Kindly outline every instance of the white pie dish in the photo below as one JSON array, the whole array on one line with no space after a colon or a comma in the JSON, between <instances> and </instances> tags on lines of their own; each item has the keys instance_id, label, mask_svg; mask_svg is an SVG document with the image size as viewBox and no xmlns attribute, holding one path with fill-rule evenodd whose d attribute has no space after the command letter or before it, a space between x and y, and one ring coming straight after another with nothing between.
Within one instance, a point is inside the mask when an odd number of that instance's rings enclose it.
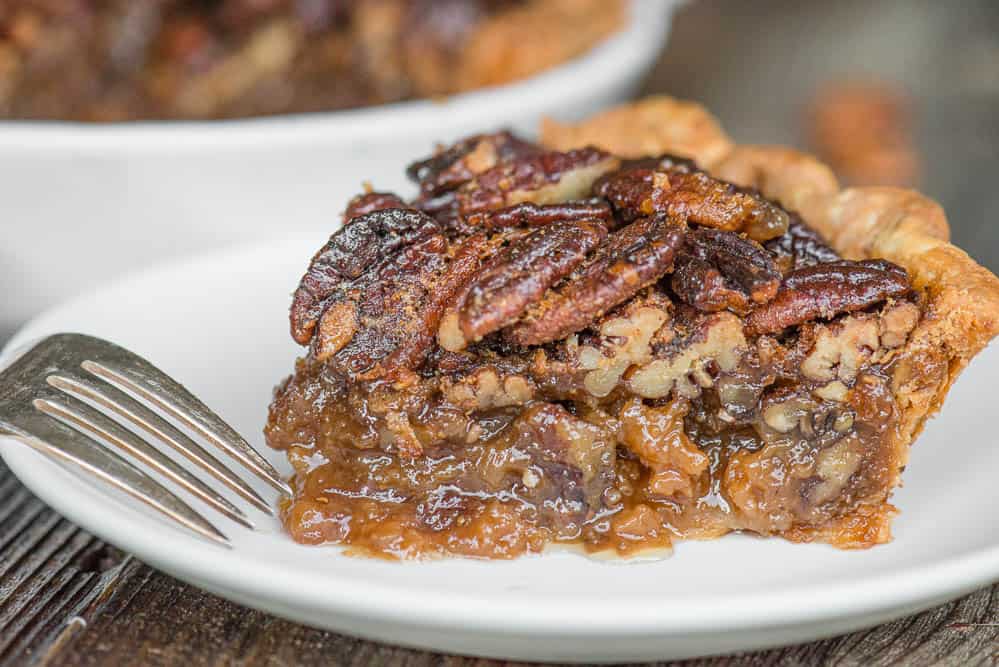
<instances>
[{"instance_id":1,"label":"white pie dish","mask_svg":"<svg viewBox=\"0 0 999 667\"><path fill-rule=\"evenodd\" d=\"M400 189L403 161L429 152L436 142L446 142L471 133L504 126L531 134L542 116L581 117L632 95L664 44L675 0L631 0L630 16L625 28L581 57L521 82L455 96L445 101L418 101L339 112L228 121L186 122L148 122L102 125L72 123L0 122L0 177L4 185L0 285L12 285L0 310L0 333L59 300L126 270L147 265L150 259L175 256L206 248L321 229L339 216L338 206L370 179L379 187Z\"/></svg>"},{"instance_id":2,"label":"white pie dish","mask_svg":"<svg viewBox=\"0 0 999 667\"><path fill-rule=\"evenodd\" d=\"M506 562L453 560L425 563L398 563L341 556L335 548L296 546L273 519L253 515L262 531L252 533L211 515L236 545L228 551L172 527L157 517L46 460L13 440L0 440L0 455L28 487L69 519L170 574L241 603L307 623L386 642L458 653L531 660L632 661L687 657L803 641L857 629L932 606L999 579L999 512L990 473L999 468L999 448L988 420L993 410L991 388L999 379L999 348L992 347L977 357L950 394L946 408L918 440L895 503L901 508L892 543L864 551L840 551L824 545L798 545L737 535L714 541L679 543L672 558L651 562L607 563L564 552ZM46 333L71 330L107 337L146 356L188 386L264 452L261 431L272 386L290 371L298 349L289 338L286 316L290 290L332 225L316 237L225 251L164 266L116 282L53 309L31 322L10 345L17 346ZM264 451L280 470L289 470L280 454Z\"/></svg>"}]
</instances>

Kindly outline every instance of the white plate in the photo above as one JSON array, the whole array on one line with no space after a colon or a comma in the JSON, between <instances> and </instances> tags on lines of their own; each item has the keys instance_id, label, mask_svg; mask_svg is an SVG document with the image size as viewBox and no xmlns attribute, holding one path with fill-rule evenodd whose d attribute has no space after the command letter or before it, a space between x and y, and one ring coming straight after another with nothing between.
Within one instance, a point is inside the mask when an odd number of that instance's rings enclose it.
<instances>
[{"instance_id":1,"label":"white plate","mask_svg":"<svg viewBox=\"0 0 999 667\"><path fill-rule=\"evenodd\" d=\"M276 521L254 516L264 529L255 534L217 518L236 546L229 551L187 534L50 462L12 440L0 441L0 453L22 481L56 510L87 529L170 574L238 602L302 622L386 642L467 654L536 660L631 661L717 653L809 640L879 623L953 598L999 578L999 512L993 478L999 462L993 418L999 370L999 349L984 352L953 390L945 412L929 425L916 447L896 501L903 511L895 524L895 542L865 551L844 552L822 545L799 545L735 535L706 543L680 543L669 560L627 564L597 562L566 553L502 562L451 561L401 564L341 556L335 548L302 547L287 538ZM153 360L201 396L263 450L261 431L272 386L290 371L297 349L290 340L286 319L290 292L321 238L230 251L148 271L51 310L19 333L16 343L50 332L76 330L111 338ZM284 471L288 469L281 455L269 456Z\"/></svg>"},{"instance_id":2,"label":"white plate","mask_svg":"<svg viewBox=\"0 0 999 667\"><path fill-rule=\"evenodd\" d=\"M112 277L148 265L150 258L182 257L200 249L320 232L339 216L341 204L359 191L366 178L379 188L396 189L405 183L403 171L407 161L429 153L437 143L505 126L532 135L542 116L573 118L588 115L633 95L667 38L670 15L678 0L630 0L630 17L625 28L582 56L527 80L450 97L444 101L421 100L345 111L223 121L92 124L39 122L0 122L0 181L3 185L3 242L0 246L0 285L17 287L5 293L0 314L0 333L55 304Z\"/></svg>"}]
</instances>

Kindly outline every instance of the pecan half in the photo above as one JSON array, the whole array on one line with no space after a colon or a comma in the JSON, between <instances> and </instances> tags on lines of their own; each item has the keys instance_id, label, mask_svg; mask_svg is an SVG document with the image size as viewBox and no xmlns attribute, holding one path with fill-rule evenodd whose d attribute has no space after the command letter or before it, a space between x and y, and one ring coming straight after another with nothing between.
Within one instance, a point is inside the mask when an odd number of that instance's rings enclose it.
<instances>
[{"instance_id":1,"label":"pecan half","mask_svg":"<svg viewBox=\"0 0 999 667\"><path fill-rule=\"evenodd\" d=\"M565 286L548 294L521 322L507 330L506 335L511 342L521 345L535 345L559 339L584 328L615 306L632 297L640 290L656 281L672 269L675 254L683 242L683 230L680 223L661 217L638 220L612 234L567 281Z\"/></svg>"},{"instance_id":2,"label":"pecan half","mask_svg":"<svg viewBox=\"0 0 999 667\"><path fill-rule=\"evenodd\" d=\"M670 212L695 223L729 231L742 231L752 240L763 241L779 236L785 232L790 222L790 215L778 205L763 198L753 191L713 178L702 172L678 173L674 171L669 174L670 196Z\"/></svg>"},{"instance_id":3,"label":"pecan half","mask_svg":"<svg viewBox=\"0 0 999 667\"><path fill-rule=\"evenodd\" d=\"M607 228L596 222L561 222L542 227L514 240L498 255L488 262L481 273L472 282L466 299L460 306L459 325L467 341L477 341L486 335L516 321L531 304L539 300L546 290L569 273L586 258L587 254L607 236Z\"/></svg>"},{"instance_id":4,"label":"pecan half","mask_svg":"<svg viewBox=\"0 0 999 667\"><path fill-rule=\"evenodd\" d=\"M616 227L616 222L612 210L607 202L601 199L588 199L579 201L542 205L529 202L522 203L492 211L472 214L467 219L467 224L472 228L481 228L497 230L526 227L538 227L558 222L599 221L609 228Z\"/></svg>"},{"instance_id":5,"label":"pecan half","mask_svg":"<svg viewBox=\"0 0 999 667\"><path fill-rule=\"evenodd\" d=\"M500 162L452 190L424 193L413 202L415 207L431 215L453 234L464 235L474 233L476 224L485 215L495 210L525 203L542 205L565 202L589 196L592 184L600 175L618 167L619 160L592 147L563 153L551 151L520 154Z\"/></svg>"},{"instance_id":6,"label":"pecan half","mask_svg":"<svg viewBox=\"0 0 999 667\"><path fill-rule=\"evenodd\" d=\"M436 262L426 264L420 278L424 292L419 297L419 310L410 321L401 322L399 326L399 344L379 363L380 367L375 374L368 370L366 375L392 374L401 369L414 370L422 363L433 346L435 336L446 309L467 286L475 274L480 270L483 259L492 247L485 235L474 235L461 243L442 273L427 274L437 269ZM394 313L388 312L388 318L383 317L382 321L371 320L375 333L379 332L378 327L396 325L392 320Z\"/></svg>"},{"instance_id":7,"label":"pecan half","mask_svg":"<svg viewBox=\"0 0 999 667\"><path fill-rule=\"evenodd\" d=\"M292 337L301 345L309 344L320 317L327 306L327 300L336 295L342 298L354 280L358 279L369 267L407 246L413 245L439 234L440 228L434 220L417 211L402 209L386 209L351 219L333 235L328 242L314 257L294 294L290 317Z\"/></svg>"},{"instance_id":8,"label":"pecan half","mask_svg":"<svg viewBox=\"0 0 999 667\"><path fill-rule=\"evenodd\" d=\"M647 157L622 161L620 169L603 176L594 184L593 191L596 196L604 198L611 202L619 218L626 222L631 222L642 217L647 217L659 212L665 212L669 204L666 194L668 182L665 175L671 173L683 174L701 172L692 160L668 155L662 155L657 157Z\"/></svg>"},{"instance_id":9,"label":"pecan half","mask_svg":"<svg viewBox=\"0 0 999 667\"><path fill-rule=\"evenodd\" d=\"M793 271L786 276L776 297L768 303L758 307L745 318L747 333L773 333L818 318L829 319L838 314L864 309L892 297L902 296L910 290L909 278L905 269L885 260L864 260L858 261L841 260L834 262L818 264Z\"/></svg>"},{"instance_id":10,"label":"pecan half","mask_svg":"<svg viewBox=\"0 0 999 667\"><path fill-rule=\"evenodd\" d=\"M320 335L313 342L314 356L347 377L367 380L394 374L401 370L412 370L421 362L433 340L434 328L427 332L427 314L434 299L432 290L427 287L447 271L447 243L442 236L436 235L410 246L387 258L354 282L346 298L327 310L320 323ZM329 345L323 335L326 320L333 316L342 317L344 307L352 307L356 326L352 336L338 338L335 345Z\"/></svg>"},{"instance_id":11,"label":"pecan half","mask_svg":"<svg viewBox=\"0 0 999 667\"><path fill-rule=\"evenodd\" d=\"M688 158L667 154L660 154L662 155L622 160L621 169L644 169L690 173L700 171L695 161Z\"/></svg>"},{"instance_id":12,"label":"pecan half","mask_svg":"<svg viewBox=\"0 0 999 667\"><path fill-rule=\"evenodd\" d=\"M563 202L588 196L593 182L600 176L618 166L618 159L596 148L584 148L563 153L552 151L524 156L502 162L496 166L480 174L459 188L456 194L457 213L463 216L484 212L524 202L547 204Z\"/></svg>"},{"instance_id":13,"label":"pecan half","mask_svg":"<svg viewBox=\"0 0 999 667\"><path fill-rule=\"evenodd\" d=\"M711 312L727 309L745 315L753 303L765 303L775 296L780 285L781 274L771 254L757 243L733 233L706 228L689 230L683 250L678 255L671 283L674 292L685 302L703 311Z\"/></svg>"},{"instance_id":14,"label":"pecan half","mask_svg":"<svg viewBox=\"0 0 999 667\"><path fill-rule=\"evenodd\" d=\"M349 221L356 217L382 210L395 208L400 209L410 208L404 201L393 193L373 192L368 192L351 199L344 213L343 217L345 222Z\"/></svg>"},{"instance_id":15,"label":"pecan half","mask_svg":"<svg viewBox=\"0 0 999 667\"><path fill-rule=\"evenodd\" d=\"M417 369L430 350L445 307L477 271L489 247L483 234L467 239L451 257L451 249L435 223L423 214L413 210L387 209L357 217L337 233L315 257L294 298L291 316L293 333L302 344L311 342L311 357L350 379L402 378L405 372Z\"/></svg>"},{"instance_id":16,"label":"pecan half","mask_svg":"<svg viewBox=\"0 0 999 667\"><path fill-rule=\"evenodd\" d=\"M682 218L692 223L728 231L743 232L753 240L762 241L779 236L785 232L790 221L790 214L778 205L765 199L753 190L716 179L684 162L673 164L659 158L654 167L644 161L633 161L630 166L604 176L595 183L593 189L594 194L608 199L619 216L626 221L661 213Z\"/></svg>"},{"instance_id":17,"label":"pecan half","mask_svg":"<svg viewBox=\"0 0 999 667\"><path fill-rule=\"evenodd\" d=\"M593 184L593 194L607 200L612 206L617 218L627 223L652 215L656 210L665 210L666 206L664 189L653 186L653 177L655 173L652 168L633 167L619 170L603 176Z\"/></svg>"},{"instance_id":18,"label":"pecan half","mask_svg":"<svg viewBox=\"0 0 999 667\"><path fill-rule=\"evenodd\" d=\"M491 134L476 135L462 140L424 160L413 163L406 170L409 178L420 185L421 195L432 196L455 189L484 171L496 166L499 162L540 152L540 148L511 134L508 130Z\"/></svg>"},{"instance_id":19,"label":"pecan half","mask_svg":"<svg viewBox=\"0 0 999 667\"><path fill-rule=\"evenodd\" d=\"M787 231L782 235L766 242L764 247L776 256L777 262L783 273L821 263L837 261L840 257L825 241L819 233L804 223L798 214L791 213L791 219Z\"/></svg>"},{"instance_id":20,"label":"pecan half","mask_svg":"<svg viewBox=\"0 0 999 667\"><path fill-rule=\"evenodd\" d=\"M439 234L388 257L353 283L346 300L335 302L321 318L318 335L313 342L313 357L347 378L363 380L386 378L396 381L412 379L412 372L420 367L433 347L434 339L446 308L480 268L490 245L484 235L476 235L463 242L449 259L448 244ZM331 317L337 322L353 322L353 329L332 342L324 335Z\"/></svg>"}]
</instances>

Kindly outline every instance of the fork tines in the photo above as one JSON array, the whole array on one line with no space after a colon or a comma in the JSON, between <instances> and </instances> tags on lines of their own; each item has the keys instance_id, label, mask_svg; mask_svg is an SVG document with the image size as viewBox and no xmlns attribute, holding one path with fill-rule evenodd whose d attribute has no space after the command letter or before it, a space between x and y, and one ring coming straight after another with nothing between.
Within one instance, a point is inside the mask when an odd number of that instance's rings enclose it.
<instances>
[{"instance_id":1,"label":"fork tines","mask_svg":"<svg viewBox=\"0 0 999 667\"><path fill-rule=\"evenodd\" d=\"M36 344L0 374L0 430L52 458L82 470L137 499L184 526L227 547L229 539L197 511L135 465L93 438L115 447L240 525L254 528L246 513L135 432L137 428L213 477L257 509L273 515L273 508L243 478L177 427L132 396L138 397L204 439L283 495L291 492L276 470L231 427L190 392L146 360L108 341L81 334L55 334Z\"/></svg>"}]
</instances>

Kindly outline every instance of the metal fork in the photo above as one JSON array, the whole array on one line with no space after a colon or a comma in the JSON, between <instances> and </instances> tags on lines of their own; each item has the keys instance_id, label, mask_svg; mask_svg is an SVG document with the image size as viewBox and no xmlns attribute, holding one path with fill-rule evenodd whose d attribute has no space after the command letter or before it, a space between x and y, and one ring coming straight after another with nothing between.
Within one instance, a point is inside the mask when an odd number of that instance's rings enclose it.
<instances>
[{"instance_id":1,"label":"metal fork","mask_svg":"<svg viewBox=\"0 0 999 667\"><path fill-rule=\"evenodd\" d=\"M143 358L108 341L82 334L56 334L41 340L0 373L0 434L15 438L48 457L80 469L126 493L192 531L228 547L229 539L202 515L153 478L118 453L99 443L95 438L126 453L230 519L252 530L253 524L243 511L131 429L136 428L195 464L256 508L271 515L274 509L249 484L189 436L133 396L139 397L213 445L279 492L290 496L290 489L275 469L238 433L185 388Z\"/></svg>"}]
</instances>

